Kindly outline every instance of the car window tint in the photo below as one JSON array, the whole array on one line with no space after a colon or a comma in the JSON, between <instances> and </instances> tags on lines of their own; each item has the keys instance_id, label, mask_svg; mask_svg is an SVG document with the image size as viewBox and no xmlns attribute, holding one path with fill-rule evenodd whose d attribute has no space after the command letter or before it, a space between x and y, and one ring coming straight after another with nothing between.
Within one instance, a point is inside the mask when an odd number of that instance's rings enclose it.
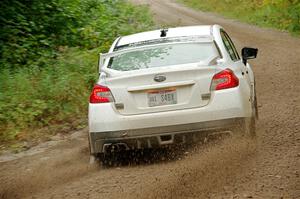
<instances>
[{"instance_id":1,"label":"car window tint","mask_svg":"<svg viewBox=\"0 0 300 199\"><path fill-rule=\"evenodd\" d=\"M226 33L223 31L221 31L221 34L222 40L227 51L233 61L239 60L238 59L237 55L236 55L234 50L230 43L229 39L226 37Z\"/></svg>"},{"instance_id":2,"label":"car window tint","mask_svg":"<svg viewBox=\"0 0 300 199\"><path fill-rule=\"evenodd\" d=\"M232 48L234 52L236 57L237 57L237 60L241 59L240 58L235 46L228 34L225 32L224 33L228 40L230 45L231 45Z\"/></svg>"},{"instance_id":3,"label":"car window tint","mask_svg":"<svg viewBox=\"0 0 300 199\"><path fill-rule=\"evenodd\" d=\"M199 63L202 65L206 65L213 59L220 56L213 42L208 42L206 43L183 43L167 44L155 46L151 47L152 48L139 49L114 56L111 60L108 68L120 71L124 71L137 70L141 69L159 67L176 65L192 63Z\"/></svg>"}]
</instances>

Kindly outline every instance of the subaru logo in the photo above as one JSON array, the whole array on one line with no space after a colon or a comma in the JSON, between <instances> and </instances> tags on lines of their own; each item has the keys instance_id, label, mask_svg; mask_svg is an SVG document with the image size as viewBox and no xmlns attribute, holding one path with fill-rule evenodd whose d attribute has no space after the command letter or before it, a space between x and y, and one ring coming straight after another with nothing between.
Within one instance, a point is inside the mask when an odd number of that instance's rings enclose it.
<instances>
[{"instance_id":1,"label":"subaru logo","mask_svg":"<svg viewBox=\"0 0 300 199\"><path fill-rule=\"evenodd\" d=\"M166 80L166 76L162 75L155 75L154 80L154 81L158 82L162 82Z\"/></svg>"}]
</instances>

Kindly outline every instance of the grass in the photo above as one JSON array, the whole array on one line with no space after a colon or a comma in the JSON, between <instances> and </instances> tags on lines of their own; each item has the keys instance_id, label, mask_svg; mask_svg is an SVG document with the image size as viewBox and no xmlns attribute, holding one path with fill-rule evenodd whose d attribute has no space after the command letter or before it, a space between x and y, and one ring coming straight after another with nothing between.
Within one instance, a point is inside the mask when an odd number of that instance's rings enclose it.
<instances>
[{"instance_id":1,"label":"grass","mask_svg":"<svg viewBox=\"0 0 300 199\"><path fill-rule=\"evenodd\" d=\"M52 135L59 133L68 133L73 130L81 129L87 126L87 116L88 100L90 92L98 76L98 56L100 52L106 52L114 39L121 35L125 35L150 29L153 27L152 17L146 7L137 7L122 1L111 2L109 1L106 6L100 5L101 13L94 10L95 15L90 14L89 24L85 24L84 35L79 35L82 39L77 46L69 47L67 45L55 47L55 56L51 57L41 54L38 60L28 60L25 66L19 64L13 69L0 64L0 151L9 148L17 151L25 149L32 145L44 140L48 140ZM104 11L110 14L105 15ZM23 44L22 48L26 50ZM96 0L92 2L100 2Z\"/></svg>"},{"instance_id":2,"label":"grass","mask_svg":"<svg viewBox=\"0 0 300 199\"><path fill-rule=\"evenodd\" d=\"M185 4L190 7L198 9L202 11L206 11L218 13L230 18L234 18L242 21L263 27L268 27L275 28L281 30L288 31L294 35L300 35L300 1L296 0L257 0L253 1L247 0L212 0L208 1L204 0L178 0L178 2Z\"/></svg>"},{"instance_id":3,"label":"grass","mask_svg":"<svg viewBox=\"0 0 300 199\"><path fill-rule=\"evenodd\" d=\"M60 132L65 132L66 130L82 128L86 125L86 115L89 91L97 76L97 65L98 49L86 50L82 50L78 48L66 49L56 60L49 60L48 67L41 70L37 68L33 68L19 69L17 72L11 73L7 70L2 71L1 78L1 88L0 97L1 101L0 110L0 120L2 120L0 135L2 145L31 140L43 137ZM43 133L35 133L41 128L48 129Z\"/></svg>"}]
</instances>

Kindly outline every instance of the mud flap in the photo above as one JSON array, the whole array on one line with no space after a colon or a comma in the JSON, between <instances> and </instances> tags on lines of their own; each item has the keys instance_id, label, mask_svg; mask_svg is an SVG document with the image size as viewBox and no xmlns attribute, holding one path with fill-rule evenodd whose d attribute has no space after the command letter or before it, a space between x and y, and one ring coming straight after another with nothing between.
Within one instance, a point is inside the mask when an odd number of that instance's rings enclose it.
<instances>
[{"instance_id":1,"label":"mud flap","mask_svg":"<svg viewBox=\"0 0 300 199\"><path fill-rule=\"evenodd\" d=\"M89 164L92 165L96 163L96 157L94 155L90 155Z\"/></svg>"}]
</instances>

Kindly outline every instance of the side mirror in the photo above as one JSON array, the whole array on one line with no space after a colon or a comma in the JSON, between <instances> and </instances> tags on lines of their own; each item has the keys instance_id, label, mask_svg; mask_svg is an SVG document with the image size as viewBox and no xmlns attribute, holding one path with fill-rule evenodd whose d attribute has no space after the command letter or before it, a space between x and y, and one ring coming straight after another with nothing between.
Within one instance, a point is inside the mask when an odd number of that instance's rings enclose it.
<instances>
[{"instance_id":1,"label":"side mirror","mask_svg":"<svg viewBox=\"0 0 300 199\"><path fill-rule=\"evenodd\" d=\"M259 49L255 48L244 47L242 50L242 54L241 52L242 56L243 62L246 66L247 60L251 59L255 59L257 56L258 50Z\"/></svg>"}]
</instances>

